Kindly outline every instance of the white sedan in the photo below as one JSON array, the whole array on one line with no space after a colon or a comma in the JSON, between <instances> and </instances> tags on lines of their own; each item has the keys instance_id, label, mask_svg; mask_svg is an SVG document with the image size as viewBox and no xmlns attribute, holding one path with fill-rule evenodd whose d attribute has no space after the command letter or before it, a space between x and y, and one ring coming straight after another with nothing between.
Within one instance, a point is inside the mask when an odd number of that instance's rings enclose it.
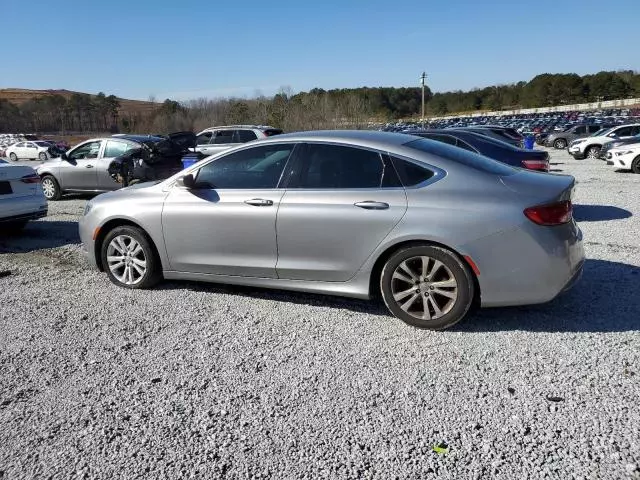
<instances>
[{"instance_id":1,"label":"white sedan","mask_svg":"<svg viewBox=\"0 0 640 480\"><path fill-rule=\"evenodd\" d=\"M48 150L51 146L50 142L40 141L23 141L12 145L6 149L5 156L9 158L14 162L20 159L28 159L46 161L49 157Z\"/></svg>"},{"instance_id":2,"label":"white sedan","mask_svg":"<svg viewBox=\"0 0 640 480\"><path fill-rule=\"evenodd\" d=\"M0 160L0 234L24 227L28 221L46 216L48 207L40 182L40 178L32 167L10 164Z\"/></svg>"},{"instance_id":3,"label":"white sedan","mask_svg":"<svg viewBox=\"0 0 640 480\"><path fill-rule=\"evenodd\" d=\"M610 149L607 155L607 164L619 169L631 170L632 172L640 174L640 144L632 144L630 145L623 145L619 147Z\"/></svg>"}]
</instances>

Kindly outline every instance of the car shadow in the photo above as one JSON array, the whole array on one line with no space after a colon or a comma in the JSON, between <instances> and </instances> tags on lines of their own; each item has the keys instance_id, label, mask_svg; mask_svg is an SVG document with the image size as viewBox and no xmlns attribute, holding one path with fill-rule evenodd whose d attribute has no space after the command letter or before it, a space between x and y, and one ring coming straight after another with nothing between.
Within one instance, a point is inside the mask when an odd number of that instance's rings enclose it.
<instances>
[{"instance_id":1,"label":"car shadow","mask_svg":"<svg viewBox=\"0 0 640 480\"><path fill-rule=\"evenodd\" d=\"M0 231L0 254L5 253L23 253L80 243L78 228L78 223L70 221L35 221L27 223L23 230L16 232L4 232Z\"/></svg>"},{"instance_id":2,"label":"car shadow","mask_svg":"<svg viewBox=\"0 0 640 480\"><path fill-rule=\"evenodd\" d=\"M633 215L630 211L618 207L605 205L578 205L573 206L573 217L578 222L592 222L625 219L630 217Z\"/></svg>"},{"instance_id":3,"label":"car shadow","mask_svg":"<svg viewBox=\"0 0 640 480\"><path fill-rule=\"evenodd\" d=\"M640 286L640 267L626 264L601 260L586 260L582 278L571 290L562 294L550 303L532 306L483 309L470 313L466 319L450 330L462 332L494 332L518 330L537 332L619 332L640 330L640 297L636 294ZM194 291L237 295L251 299L271 300L309 306L316 306L348 310L357 313L386 317L391 321L395 321L381 301L366 301L332 296L248 287L180 281L163 282L157 289L186 289Z\"/></svg>"}]
</instances>

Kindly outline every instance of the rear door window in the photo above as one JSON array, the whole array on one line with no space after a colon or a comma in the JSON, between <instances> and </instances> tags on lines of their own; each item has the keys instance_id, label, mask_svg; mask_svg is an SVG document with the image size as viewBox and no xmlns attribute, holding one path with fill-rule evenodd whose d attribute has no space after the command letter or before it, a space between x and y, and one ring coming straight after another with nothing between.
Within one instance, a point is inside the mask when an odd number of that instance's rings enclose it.
<instances>
[{"instance_id":1,"label":"rear door window","mask_svg":"<svg viewBox=\"0 0 640 480\"><path fill-rule=\"evenodd\" d=\"M373 151L347 146L323 144L307 144L301 154L300 161L301 161L300 172L288 188L323 189L347 189L380 188L394 183L392 179L385 182L385 163L380 153ZM387 174L392 176L396 173L390 168Z\"/></svg>"},{"instance_id":2,"label":"rear door window","mask_svg":"<svg viewBox=\"0 0 640 480\"><path fill-rule=\"evenodd\" d=\"M136 147L126 142L117 141L111 140L106 141L106 146L103 155L104 158L113 158L118 157L124 155L128 151Z\"/></svg>"},{"instance_id":3,"label":"rear door window","mask_svg":"<svg viewBox=\"0 0 640 480\"><path fill-rule=\"evenodd\" d=\"M221 130L217 131L212 143L217 144L229 144L233 143L234 130Z\"/></svg>"},{"instance_id":4,"label":"rear door window","mask_svg":"<svg viewBox=\"0 0 640 480\"><path fill-rule=\"evenodd\" d=\"M251 130L236 130L233 139L233 143L246 143L257 139L257 135Z\"/></svg>"}]
</instances>

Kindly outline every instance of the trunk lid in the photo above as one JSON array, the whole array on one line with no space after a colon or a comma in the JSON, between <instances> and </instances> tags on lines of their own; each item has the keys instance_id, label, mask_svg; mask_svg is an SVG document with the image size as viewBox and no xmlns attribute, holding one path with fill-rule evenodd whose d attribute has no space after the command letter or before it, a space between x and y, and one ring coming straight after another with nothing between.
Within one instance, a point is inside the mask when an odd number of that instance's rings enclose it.
<instances>
[{"instance_id":1,"label":"trunk lid","mask_svg":"<svg viewBox=\"0 0 640 480\"><path fill-rule=\"evenodd\" d=\"M568 175L551 174L522 170L515 174L507 176L500 177L500 181L510 190L520 195L533 199L536 203L541 204L571 200L575 186L575 177Z\"/></svg>"}]
</instances>

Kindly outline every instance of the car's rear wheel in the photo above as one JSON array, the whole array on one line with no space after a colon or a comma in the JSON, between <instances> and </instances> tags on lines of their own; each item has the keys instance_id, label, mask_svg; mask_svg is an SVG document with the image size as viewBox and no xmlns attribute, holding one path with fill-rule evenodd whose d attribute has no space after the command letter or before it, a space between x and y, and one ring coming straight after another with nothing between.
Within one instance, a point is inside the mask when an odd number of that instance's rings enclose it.
<instances>
[{"instance_id":1,"label":"car's rear wheel","mask_svg":"<svg viewBox=\"0 0 640 480\"><path fill-rule=\"evenodd\" d=\"M640 156L637 156L633 161L631 166L631 170L633 173L640 174Z\"/></svg>"},{"instance_id":2,"label":"car's rear wheel","mask_svg":"<svg viewBox=\"0 0 640 480\"><path fill-rule=\"evenodd\" d=\"M47 200L53 201L60 200L62 192L55 178L49 175L46 175L42 178L41 183L44 195Z\"/></svg>"},{"instance_id":3,"label":"car's rear wheel","mask_svg":"<svg viewBox=\"0 0 640 480\"><path fill-rule=\"evenodd\" d=\"M558 149L562 149L566 148L567 144L566 140L564 139L556 139L554 143L554 148Z\"/></svg>"},{"instance_id":4,"label":"car's rear wheel","mask_svg":"<svg viewBox=\"0 0 640 480\"><path fill-rule=\"evenodd\" d=\"M115 284L124 288L137 289L142 289L151 287L160 281L161 277L160 263L149 239L145 233L139 228L127 225L114 228L106 235L101 248L101 260L109 279Z\"/></svg>"},{"instance_id":5,"label":"car's rear wheel","mask_svg":"<svg viewBox=\"0 0 640 480\"><path fill-rule=\"evenodd\" d=\"M9 156L10 160L14 162L18 161L18 158L16 154L12 152Z\"/></svg>"},{"instance_id":6,"label":"car's rear wheel","mask_svg":"<svg viewBox=\"0 0 640 480\"><path fill-rule=\"evenodd\" d=\"M586 153L586 157L589 158L597 158L600 152L600 147L598 146L592 146L587 149Z\"/></svg>"},{"instance_id":7,"label":"car's rear wheel","mask_svg":"<svg viewBox=\"0 0 640 480\"><path fill-rule=\"evenodd\" d=\"M48 159L46 152L41 152L39 155L39 159L44 162L45 161Z\"/></svg>"},{"instance_id":8,"label":"car's rear wheel","mask_svg":"<svg viewBox=\"0 0 640 480\"><path fill-rule=\"evenodd\" d=\"M473 304L475 284L468 267L454 253L439 247L423 245L404 248L393 254L386 262L382 270L380 287L383 299L390 312L407 324L420 328L438 330L447 328L462 320Z\"/></svg>"}]
</instances>

